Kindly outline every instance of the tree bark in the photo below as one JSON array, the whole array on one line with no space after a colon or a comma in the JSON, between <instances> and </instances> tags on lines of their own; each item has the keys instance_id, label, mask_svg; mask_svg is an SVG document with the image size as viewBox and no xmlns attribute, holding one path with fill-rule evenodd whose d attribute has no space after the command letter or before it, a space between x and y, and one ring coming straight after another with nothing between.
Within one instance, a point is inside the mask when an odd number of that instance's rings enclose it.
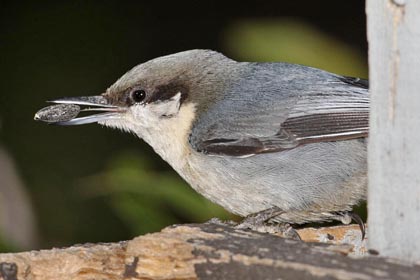
<instances>
[{"instance_id":1,"label":"tree bark","mask_svg":"<svg viewBox=\"0 0 420 280\"><path fill-rule=\"evenodd\" d=\"M129 241L109 244L85 244L63 249L57 249L0 255L0 274L5 280L26 279L59 279L63 280L74 279L219 279L352 279L420 279L420 265L404 265L377 256L351 257L347 255L354 250L353 246L302 242L283 238L273 235L235 229L225 225L205 223L207 224L178 225L167 228L158 233L148 234ZM346 232L346 227L323 228L320 233L316 229L300 231L302 237L308 237L317 232L321 236L328 233L332 236L340 236L339 232L352 235L353 227L349 227L350 231ZM338 240L331 237L327 240Z\"/></svg>"},{"instance_id":2,"label":"tree bark","mask_svg":"<svg viewBox=\"0 0 420 280\"><path fill-rule=\"evenodd\" d=\"M369 147L369 186L368 190L369 228L369 247L377 250L384 255L412 261L420 261L420 239L418 235L420 231L420 169L419 165L420 153L420 0L368 0L367 4L371 105Z\"/></svg>"}]
</instances>

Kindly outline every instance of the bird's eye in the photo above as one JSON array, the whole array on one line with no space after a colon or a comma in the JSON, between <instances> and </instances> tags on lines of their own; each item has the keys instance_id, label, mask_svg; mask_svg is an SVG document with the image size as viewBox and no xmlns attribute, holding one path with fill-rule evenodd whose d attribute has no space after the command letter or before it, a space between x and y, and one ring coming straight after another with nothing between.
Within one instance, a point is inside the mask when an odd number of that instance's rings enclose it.
<instances>
[{"instance_id":1,"label":"bird's eye","mask_svg":"<svg viewBox=\"0 0 420 280\"><path fill-rule=\"evenodd\" d=\"M135 89L137 90L133 90L130 94L131 99L136 103L141 103L146 97L146 92L144 90L140 89Z\"/></svg>"}]
</instances>

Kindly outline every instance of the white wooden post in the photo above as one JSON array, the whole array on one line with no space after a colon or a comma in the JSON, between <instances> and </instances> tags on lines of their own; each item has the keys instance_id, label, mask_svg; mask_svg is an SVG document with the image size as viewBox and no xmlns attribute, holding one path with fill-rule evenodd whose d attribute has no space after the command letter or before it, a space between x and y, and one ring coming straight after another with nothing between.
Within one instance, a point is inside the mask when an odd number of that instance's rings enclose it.
<instances>
[{"instance_id":1,"label":"white wooden post","mask_svg":"<svg viewBox=\"0 0 420 280\"><path fill-rule=\"evenodd\" d=\"M368 151L369 180L368 201L368 218L369 248L378 250L381 255L396 257L411 261L420 261L420 0L367 0L367 11L369 54L369 71L371 100L370 133Z\"/></svg>"}]
</instances>

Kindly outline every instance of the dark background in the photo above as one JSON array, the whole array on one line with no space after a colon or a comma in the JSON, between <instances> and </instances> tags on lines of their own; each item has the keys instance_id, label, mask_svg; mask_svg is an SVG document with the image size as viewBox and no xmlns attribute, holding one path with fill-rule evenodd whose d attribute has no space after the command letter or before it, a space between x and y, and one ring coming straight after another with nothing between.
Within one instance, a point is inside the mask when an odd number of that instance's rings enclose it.
<instances>
[{"instance_id":1,"label":"dark background","mask_svg":"<svg viewBox=\"0 0 420 280\"><path fill-rule=\"evenodd\" d=\"M213 216L232 218L225 212L194 193L145 143L131 135L93 125L67 128L47 125L33 121L34 112L46 105L45 100L63 96L95 95L101 93L126 71L137 64L159 56L189 49L201 48L217 50L234 59L248 61L286 61L314 66L341 74L367 77L367 50L364 1L265 1L251 2L167 1L67 1L18 1L0 2L0 59L1 63L0 104L0 221L1 250L6 251L69 245L74 243L124 240L145 232L155 231L168 224L186 222L201 222Z\"/></svg>"}]
</instances>

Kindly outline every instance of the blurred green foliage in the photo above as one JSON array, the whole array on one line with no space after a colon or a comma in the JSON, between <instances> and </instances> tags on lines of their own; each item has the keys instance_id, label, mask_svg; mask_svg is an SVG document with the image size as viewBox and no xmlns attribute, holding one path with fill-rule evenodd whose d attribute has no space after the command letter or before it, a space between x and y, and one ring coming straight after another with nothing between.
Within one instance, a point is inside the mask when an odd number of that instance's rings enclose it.
<instances>
[{"instance_id":1,"label":"blurred green foliage","mask_svg":"<svg viewBox=\"0 0 420 280\"><path fill-rule=\"evenodd\" d=\"M12 241L5 239L2 237L0 237L0 252L18 252L19 250L19 245L14 245Z\"/></svg>"},{"instance_id":2,"label":"blurred green foliage","mask_svg":"<svg viewBox=\"0 0 420 280\"><path fill-rule=\"evenodd\" d=\"M142 233L155 231L173 223L202 222L212 217L230 219L234 217L197 194L164 162L142 141L131 135L93 125L78 127L57 127L33 122L33 115L49 99L62 96L94 95L102 92L120 76L135 65L154 57L189 49L206 48L218 50L235 59L247 61L285 61L309 65L342 74L367 77L363 1L291 1L287 2L271 1L256 5L247 3L231 6L208 3L204 6L175 2L159 3L151 1L69 1L65 2L49 1L10 1L0 5L0 49L2 65L0 72L0 143L13 157L32 200L41 242L32 248L70 245L75 243L124 240ZM7 237L3 236L0 251L20 249L18 244L12 246Z\"/></svg>"},{"instance_id":3,"label":"blurred green foliage","mask_svg":"<svg viewBox=\"0 0 420 280\"><path fill-rule=\"evenodd\" d=\"M340 41L311 25L303 21L290 18L281 18L283 19L243 20L237 21L229 25L223 34L223 38L226 48L229 52L234 53L241 59L265 62L279 61L307 65L340 74L349 76L362 77L367 77L367 63L360 51Z\"/></svg>"}]
</instances>

